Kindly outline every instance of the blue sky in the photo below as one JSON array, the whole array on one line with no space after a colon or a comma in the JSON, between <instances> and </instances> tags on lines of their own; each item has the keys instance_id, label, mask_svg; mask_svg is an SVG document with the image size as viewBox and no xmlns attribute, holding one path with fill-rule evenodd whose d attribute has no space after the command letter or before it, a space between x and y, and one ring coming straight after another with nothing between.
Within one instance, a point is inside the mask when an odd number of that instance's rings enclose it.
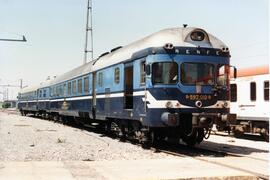
<instances>
[{"instance_id":1,"label":"blue sky","mask_svg":"<svg viewBox=\"0 0 270 180\"><path fill-rule=\"evenodd\" d=\"M269 4L268 0L205 0L201 1L171 0L110 0L93 0L94 53L95 57L106 51L120 45L126 45L147 35L165 28L181 26L186 23L190 26L194 26L203 28L223 41L230 47L232 56L231 60L232 64L238 67L256 66L262 64L268 64L269 59L268 55L269 47ZM37 84L45 80L47 76L59 75L83 63L83 55L85 32L86 10L87 0L48 0L44 1L38 0L0 0L0 38L20 38L23 33L28 40L26 43L12 42L0 42L0 84L18 84L20 78L23 78L25 84L30 85ZM16 96L16 90L10 90L12 95Z\"/></svg>"}]
</instances>

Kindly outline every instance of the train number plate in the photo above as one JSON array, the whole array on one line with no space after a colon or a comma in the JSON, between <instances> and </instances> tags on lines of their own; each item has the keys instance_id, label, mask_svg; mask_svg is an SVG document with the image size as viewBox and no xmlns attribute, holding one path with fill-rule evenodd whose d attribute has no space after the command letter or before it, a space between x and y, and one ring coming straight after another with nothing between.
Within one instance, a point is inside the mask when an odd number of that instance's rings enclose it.
<instances>
[{"instance_id":1,"label":"train number plate","mask_svg":"<svg viewBox=\"0 0 270 180\"><path fill-rule=\"evenodd\" d=\"M211 95L186 95L186 99L189 100L211 100Z\"/></svg>"}]
</instances>

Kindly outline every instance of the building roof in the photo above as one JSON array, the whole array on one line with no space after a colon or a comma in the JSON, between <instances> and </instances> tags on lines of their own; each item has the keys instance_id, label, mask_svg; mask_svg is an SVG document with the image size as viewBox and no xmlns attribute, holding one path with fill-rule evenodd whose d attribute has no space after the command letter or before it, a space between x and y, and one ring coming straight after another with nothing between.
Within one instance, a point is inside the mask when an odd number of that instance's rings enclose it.
<instances>
[{"instance_id":1,"label":"building roof","mask_svg":"<svg viewBox=\"0 0 270 180\"><path fill-rule=\"evenodd\" d=\"M269 65L260 65L262 66L253 67L238 69L237 72L237 77L242 77L251 76L258 75L269 74Z\"/></svg>"}]
</instances>

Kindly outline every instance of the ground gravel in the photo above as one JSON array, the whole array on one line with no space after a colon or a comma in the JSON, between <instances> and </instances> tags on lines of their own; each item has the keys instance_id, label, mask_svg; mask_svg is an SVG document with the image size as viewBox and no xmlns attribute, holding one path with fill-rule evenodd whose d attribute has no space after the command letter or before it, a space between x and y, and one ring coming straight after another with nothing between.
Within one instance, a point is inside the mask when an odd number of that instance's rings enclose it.
<instances>
[{"instance_id":1,"label":"ground gravel","mask_svg":"<svg viewBox=\"0 0 270 180\"><path fill-rule=\"evenodd\" d=\"M137 145L132 144L129 142L121 142L117 139L113 139L96 133L56 123L49 121L31 117L25 117L14 114L15 113L9 114L6 112L0 112L0 161L75 161L82 160L89 161L112 160L130 160L141 159L170 158L169 155L162 153L155 153L150 150L146 150Z\"/></svg>"}]
</instances>

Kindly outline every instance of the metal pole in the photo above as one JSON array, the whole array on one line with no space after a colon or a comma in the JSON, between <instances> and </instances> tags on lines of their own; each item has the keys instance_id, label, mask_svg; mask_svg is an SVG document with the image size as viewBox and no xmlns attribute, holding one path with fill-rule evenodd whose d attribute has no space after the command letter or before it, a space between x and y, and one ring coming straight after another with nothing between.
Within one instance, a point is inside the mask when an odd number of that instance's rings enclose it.
<instances>
[{"instance_id":1,"label":"metal pole","mask_svg":"<svg viewBox=\"0 0 270 180\"><path fill-rule=\"evenodd\" d=\"M22 42L26 42L27 41L24 35L23 38L24 39L0 39L0 41L13 41Z\"/></svg>"},{"instance_id":2,"label":"metal pole","mask_svg":"<svg viewBox=\"0 0 270 180\"><path fill-rule=\"evenodd\" d=\"M92 6L93 8L92 4L92 0L91 0L90 9L90 13L91 17L90 15L91 19L91 62L93 59L93 52L94 54L93 49L93 28L92 24L93 26L92 19L93 21L92 14Z\"/></svg>"},{"instance_id":3,"label":"metal pole","mask_svg":"<svg viewBox=\"0 0 270 180\"><path fill-rule=\"evenodd\" d=\"M20 89L22 89L23 85L23 79L20 79Z\"/></svg>"},{"instance_id":4,"label":"metal pole","mask_svg":"<svg viewBox=\"0 0 270 180\"><path fill-rule=\"evenodd\" d=\"M87 5L87 10L86 27L85 42L84 55L84 59L83 63L86 64L87 62L88 52L92 53L91 54L91 60L93 60L93 37L92 20L92 0L88 0ZM88 50L88 44L89 36L88 38L89 34L88 36L89 31L91 31L91 48L92 49ZM90 15L90 19L91 23L90 21L90 27L89 24L89 17Z\"/></svg>"}]
</instances>

